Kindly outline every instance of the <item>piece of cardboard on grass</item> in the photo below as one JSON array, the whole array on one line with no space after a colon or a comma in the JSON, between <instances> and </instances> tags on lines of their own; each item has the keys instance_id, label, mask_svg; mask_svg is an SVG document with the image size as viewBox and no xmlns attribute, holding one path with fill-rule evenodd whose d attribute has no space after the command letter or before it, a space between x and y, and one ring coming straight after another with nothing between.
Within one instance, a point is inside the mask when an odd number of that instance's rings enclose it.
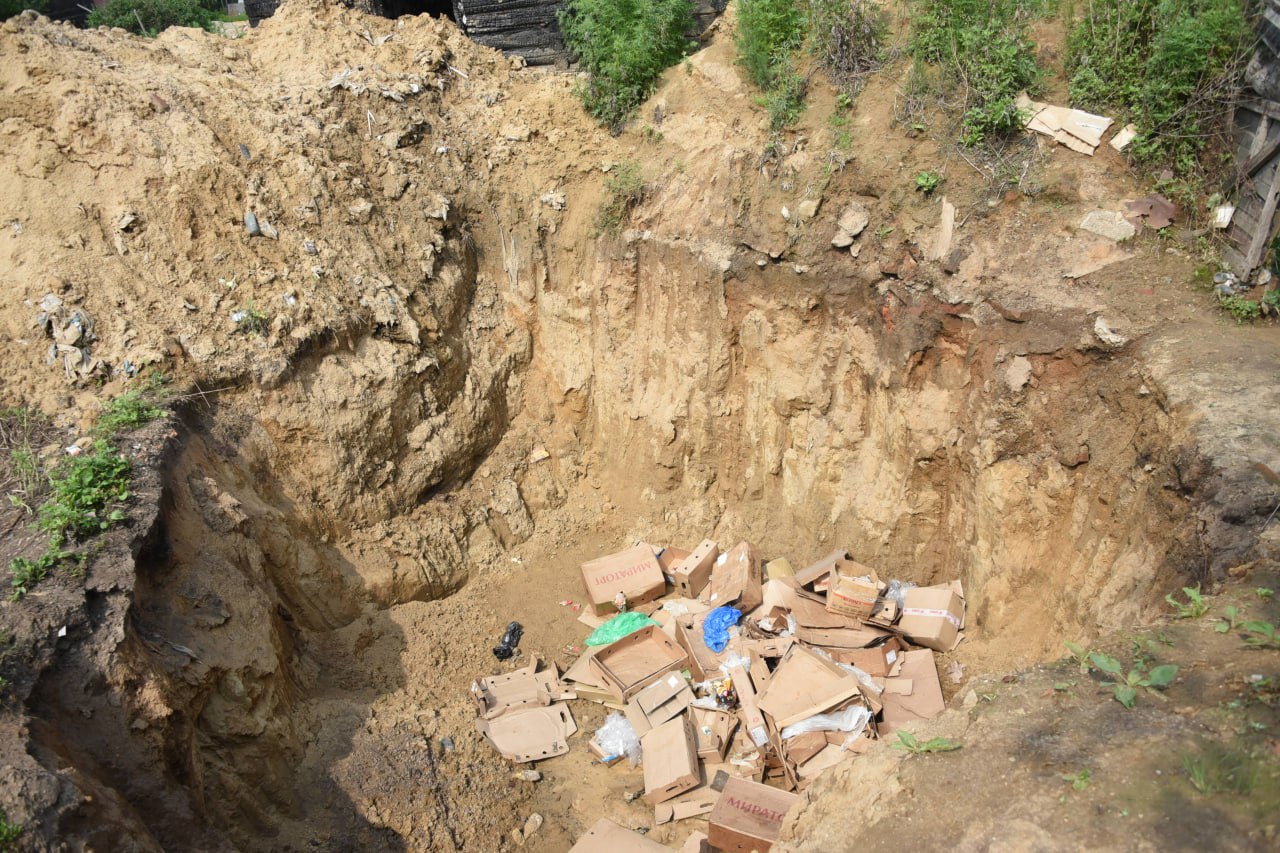
<instances>
[{"instance_id":1,"label":"piece of cardboard on grass","mask_svg":"<svg viewBox=\"0 0 1280 853\"><path fill-rule=\"evenodd\" d=\"M653 805L669 800L682 793L698 786L701 780L700 762L696 753L696 742L689 714L682 714L648 732L641 737L645 786L644 800Z\"/></svg>"},{"instance_id":2,"label":"piece of cardboard on grass","mask_svg":"<svg viewBox=\"0 0 1280 853\"><path fill-rule=\"evenodd\" d=\"M528 666L510 673L481 678L473 682L470 692L481 716L485 718L492 718L500 715L510 709L531 705L546 706L556 701L576 698L574 689L562 682L554 665L538 673L537 668L541 660L534 654Z\"/></svg>"},{"instance_id":3,"label":"piece of cardboard on grass","mask_svg":"<svg viewBox=\"0 0 1280 853\"><path fill-rule=\"evenodd\" d=\"M477 729L504 757L517 762L531 762L564 754L569 751L568 738L578 729L566 703L559 703L549 706L528 706L511 710L493 719L477 719Z\"/></svg>"},{"instance_id":4,"label":"piece of cardboard on grass","mask_svg":"<svg viewBox=\"0 0 1280 853\"><path fill-rule=\"evenodd\" d=\"M673 569L673 585L679 594L688 598L695 598L699 596L710 580L713 565L718 556L718 545L714 540L705 539Z\"/></svg>"},{"instance_id":5,"label":"piece of cardboard on grass","mask_svg":"<svg viewBox=\"0 0 1280 853\"><path fill-rule=\"evenodd\" d=\"M629 609L636 609L636 605L655 600L665 594L666 582L659 562L651 546L642 543L623 551L586 562L581 567L584 586L592 610L599 616L616 613L615 597L620 591L626 596Z\"/></svg>"},{"instance_id":6,"label":"piece of cardboard on grass","mask_svg":"<svg viewBox=\"0 0 1280 853\"><path fill-rule=\"evenodd\" d=\"M748 853L752 851L767 853L777 839L786 813L800 800L797 795L761 784L732 777L726 784L716 805L709 817L709 842L713 848L732 853Z\"/></svg>"},{"instance_id":7,"label":"piece of cardboard on grass","mask_svg":"<svg viewBox=\"0 0 1280 853\"><path fill-rule=\"evenodd\" d=\"M932 650L922 649L905 652L899 676L885 678L885 689L880 698L883 705L882 718L884 722L895 725L932 719L941 714L946 708Z\"/></svg>"},{"instance_id":8,"label":"piece of cardboard on grass","mask_svg":"<svg viewBox=\"0 0 1280 853\"><path fill-rule=\"evenodd\" d=\"M731 605L745 614L753 610L762 603L762 584L763 580L762 561L755 548L744 540L716 559L712 568L708 602L715 607Z\"/></svg>"},{"instance_id":9,"label":"piece of cardboard on grass","mask_svg":"<svg viewBox=\"0 0 1280 853\"><path fill-rule=\"evenodd\" d=\"M917 587L907 591L902 614L898 624L898 630L917 645L945 652L953 650L962 638L965 616L965 603L961 584L957 581L951 584L928 587Z\"/></svg>"},{"instance_id":10,"label":"piece of cardboard on grass","mask_svg":"<svg viewBox=\"0 0 1280 853\"><path fill-rule=\"evenodd\" d=\"M768 715L778 730L833 708L861 695L859 683L856 677L810 648L797 644L780 660L770 679L768 686L758 697L759 708Z\"/></svg>"},{"instance_id":11,"label":"piece of cardboard on grass","mask_svg":"<svg viewBox=\"0 0 1280 853\"><path fill-rule=\"evenodd\" d=\"M828 611L859 619L864 619L871 616L884 586L873 569L853 560L842 560L837 562L831 573L826 605Z\"/></svg>"},{"instance_id":12,"label":"piece of cardboard on grass","mask_svg":"<svg viewBox=\"0 0 1280 853\"><path fill-rule=\"evenodd\" d=\"M687 665L688 655L656 625L649 625L604 647L591 658L590 665L618 701L625 701L666 673L681 669Z\"/></svg>"},{"instance_id":13,"label":"piece of cardboard on grass","mask_svg":"<svg viewBox=\"0 0 1280 853\"><path fill-rule=\"evenodd\" d=\"M691 674L695 681L703 681L720 675L719 667L727 658L727 652L723 651L719 653L713 652L706 644L702 628L706 612L677 618L675 635L677 643L686 653Z\"/></svg>"},{"instance_id":14,"label":"piece of cardboard on grass","mask_svg":"<svg viewBox=\"0 0 1280 853\"><path fill-rule=\"evenodd\" d=\"M606 818L600 818L570 849L569 853L671 853L672 849L621 826Z\"/></svg>"}]
</instances>

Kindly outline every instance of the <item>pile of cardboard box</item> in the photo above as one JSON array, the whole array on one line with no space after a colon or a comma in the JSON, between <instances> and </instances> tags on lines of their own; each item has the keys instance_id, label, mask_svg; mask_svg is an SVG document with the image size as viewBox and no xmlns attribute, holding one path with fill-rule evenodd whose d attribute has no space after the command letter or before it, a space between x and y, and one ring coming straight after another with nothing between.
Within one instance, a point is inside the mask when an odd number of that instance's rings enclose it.
<instances>
[{"instance_id":1,"label":"pile of cardboard box","mask_svg":"<svg viewBox=\"0 0 1280 853\"><path fill-rule=\"evenodd\" d=\"M945 706L933 653L952 650L964 635L964 595L958 583L929 587L882 583L875 571L838 550L798 573L783 558L766 564L747 541L723 553L708 539L691 551L640 544L581 566L588 602L580 619L594 629L617 614L619 606L647 614L656 622L607 645L588 648L562 676L553 668L538 673L538 659L519 672L478 680L471 690L478 707L480 731L508 758L530 762L568 751L567 739L576 729L566 699L596 701L624 714L641 743L645 801L655 807L655 824L706 815L713 849L768 851L793 800L822 772L902 726L939 715ZM728 604L743 613L722 651L712 651L703 635L703 621L711 610ZM616 848L629 831L603 820L572 848L580 853ZM588 745L599 761L611 764L623 760L592 738Z\"/></svg>"}]
</instances>

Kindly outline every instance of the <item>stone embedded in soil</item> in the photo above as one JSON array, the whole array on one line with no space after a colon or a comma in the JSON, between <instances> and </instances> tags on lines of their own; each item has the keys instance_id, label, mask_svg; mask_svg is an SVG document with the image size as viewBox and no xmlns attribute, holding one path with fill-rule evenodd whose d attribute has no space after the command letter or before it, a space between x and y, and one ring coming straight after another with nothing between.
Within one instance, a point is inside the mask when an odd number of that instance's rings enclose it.
<instances>
[{"instance_id":1,"label":"stone embedded in soil","mask_svg":"<svg viewBox=\"0 0 1280 853\"><path fill-rule=\"evenodd\" d=\"M1135 228L1120 212L1095 210L1088 213L1080 225L1081 229L1118 242L1130 239L1137 233Z\"/></svg>"},{"instance_id":2,"label":"stone embedded in soil","mask_svg":"<svg viewBox=\"0 0 1280 853\"><path fill-rule=\"evenodd\" d=\"M831 241L834 247L843 248L850 246L855 238L860 235L869 223L869 212L860 202L852 202L844 208L837 222L837 230Z\"/></svg>"}]
</instances>

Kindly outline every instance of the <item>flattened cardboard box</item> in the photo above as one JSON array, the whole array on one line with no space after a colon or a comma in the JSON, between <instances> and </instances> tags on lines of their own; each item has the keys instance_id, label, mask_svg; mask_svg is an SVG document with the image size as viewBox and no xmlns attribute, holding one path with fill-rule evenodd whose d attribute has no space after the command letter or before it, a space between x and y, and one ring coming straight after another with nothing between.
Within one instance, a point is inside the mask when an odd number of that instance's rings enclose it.
<instances>
[{"instance_id":1,"label":"flattened cardboard box","mask_svg":"<svg viewBox=\"0 0 1280 853\"><path fill-rule=\"evenodd\" d=\"M710 580L713 565L718 555L718 547L716 542L708 539L702 541L693 552L675 567L673 574L675 588L683 597L694 598L699 596Z\"/></svg>"},{"instance_id":2,"label":"flattened cardboard box","mask_svg":"<svg viewBox=\"0 0 1280 853\"><path fill-rule=\"evenodd\" d=\"M554 666L538 673L539 658L534 654L528 667L506 674L487 677L473 682L471 694L482 717L491 718L498 716L510 709L530 705L547 706L559 700L576 698L575 691L561 682Z\"/></svg>"},{"instance_id":3,"label":"flattened cardboard box","mask_svg":"<svg viewBox=\"0 0 1280 853\"><path fill-rule=\"evenodd\" d=\"M594 674L598 675L617 700L626 701L661 675L683 668L688 662L688 655L656 625L650 625L618 640L595 653L590 662Z\"/></svg>"},{"instance_id":4,"label":"flattened cardboard box","mask_svg":"<svg viewBox=\"0 0 1280 853\"><path fill-rule=\"evenodd\" d=\"M732 605L744 613L749 613L762 603L762 561L754 547L744 540L717 559L712 567L709 602L714 606Z\"/></svg>"},{"instance_id":5,"label":"flattened cardboard box","mask_svg":"<svg viewBox=\"0 0 1280 853\"><path fill-rule=\"evenodd\" d=\"M686 713L653 729L641 737L645 786L644 800L652 805L656 805L698 786L701 779L700 764L696 751L696 743L691 721Z\"/></svg>"},{"instance_id":6,"label":"flattened cardboard box","mask_svg":"<svg viewBox=\"0 0 1280 853\"><path fill-rule=\"evenodd\" d=\"M586 562L581 566L585 590L595 615L603 615L617 612L614 600L619 591L626 595L629 607L655 600L665 592L666 580L651 546L641 543L627 550Z\"/></svg>"},{"instance_id":7,"label":"flattened cardboard box","mask_svg":"<svg viewBox=\"0 0 1280 853\"><path fill-rule=\"evenodd\" d=\"M949 585L909 589L906 594L902 615L897 628L914 643L932 649L945 652L954 649L960 640L965 618L965 603L959 581Z\"/></svg>"},{"instance_id":8,"label":"flattened cardboard box","mask_svg":"<svg viewBox=\"0 0 1280 853\"><path fill-rule=\"evenodd\" d=\"M787 812L800 798L796 795L761 784L732 777L725 785L720 797L709 818L709 842L713 848L733 853L768 852L776 840Z\"/></svg>"},{"instance_id":9,"label":"flattened cardboard box","mask_svg":"<svg viewBox=\"0 0 1280 853\"><path fill-rule=\"evenodd\" d=\"M668 721L684 711L695 698L692 689L679 672L670 672L640 690L625 706L625 715L632 725L637 735L641 736L651 729Z\"/></svg>"},{"instance_id":10,"label":"flattened cardboard box","mask_svg":"<svg viewBox=\"0 0 1280 853\"><path fill-rule=\"evenodd\" d=\"M530 762L564 754L569 751L567 740L578 729L566 703L559 703L549 706L536 706L513 709L493 719L477 719L477 729L504 757L517 762Z\"/></svg>"},{"instance_id":11,"label":"flattened cardboard box","mask_svg":"<svg viewBox=\"0 0 1280 853\"><path fill-rule=\"evenodd\" d=\"M625 828L606 818L601 818L570 849L569 853L670 853L672 849Z\"/></svg>"},{"instance_id":12,"label":"flattened cardboard box","mask_svg":"<svg viewBox=\"0 0 1280 853\"><path fill-rule=\"evenodd\" d=\"M794 645L780 661L770 679L768 687L759 695L758 702L760 709L769 716L779 731L788 726L862 695L857 678L806 646Z\"/></svg>"},{"instance_id":13,"label":"flattened cardboard box","mask_svg":"<svg viewBox=\"0 0 1280 853\"><path fill-rule=\"evenodd\" d=\"M885 679L885 688L880 698L883 705L882 718L885 723L897 726L907 723L932 719L946 709L932 650L922 649L904 652L902 665L898 676Z\"/></svg>"},{"instance_id":14,"label":"flattened cardboard box","mask_svg":"<svg viewBox=\"0 0 1280 853\"><path fill-rule=\"evenodd\" d=\"M807 587L830 574L837 562L850 559L847 551L843 549L835 549L818 561L795 574L795 579L798 586Z\"/></svg>"},{"instance_id":15,"label":"flattened cardboard box","mask_svg":"<svg viewBox=\"0 0 1280 853\"><path fill-rule=\"evenodd\" d=\"M828 611L860 619L870 617L884 585L879 580L874 570L852 560L842 560L837 562L831 573L826 605Z\"/></svg>"}]
</instances>

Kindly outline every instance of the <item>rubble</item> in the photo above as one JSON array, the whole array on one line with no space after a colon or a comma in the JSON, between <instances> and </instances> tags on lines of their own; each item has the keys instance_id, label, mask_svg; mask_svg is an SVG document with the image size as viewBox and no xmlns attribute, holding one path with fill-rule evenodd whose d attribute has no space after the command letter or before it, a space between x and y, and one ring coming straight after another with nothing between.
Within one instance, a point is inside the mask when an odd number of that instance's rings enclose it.
<instances>
[{"instance_id":1,"label":"rubble","mask_svg":"<svg viewBox=\"0 0 1280 853\"><path fill-rule=\"evenodd\" d=\"M566 646L580 654L562 675L555 665L543 669L536 655L521 669L476 680L471 691L480 732L509 760L531 763L567 752L576 727L567 702L594 701L613 710L585 744L596 760L621 772L642 772L644 785L633 795L654 807L654 825L694 818L708 819L710 844L723 850L768 850L795 796L828 769L860 754L901 727L938 716L945 708L936 655L951 652L964 637L966 599L960 582L923 587L897 580L883 582L876 571L839 548L798 572L784 556L766 562L755 546L743 540L725 553L709 538L690 551L641 543L582 565L583 584L594 609L579 616L607 641ZM644 838L604 819L581 838L573 850L666 849L636 843ZM952 661L946 672L955 681L964 671Z\"/></svg>"}]
</instances>

